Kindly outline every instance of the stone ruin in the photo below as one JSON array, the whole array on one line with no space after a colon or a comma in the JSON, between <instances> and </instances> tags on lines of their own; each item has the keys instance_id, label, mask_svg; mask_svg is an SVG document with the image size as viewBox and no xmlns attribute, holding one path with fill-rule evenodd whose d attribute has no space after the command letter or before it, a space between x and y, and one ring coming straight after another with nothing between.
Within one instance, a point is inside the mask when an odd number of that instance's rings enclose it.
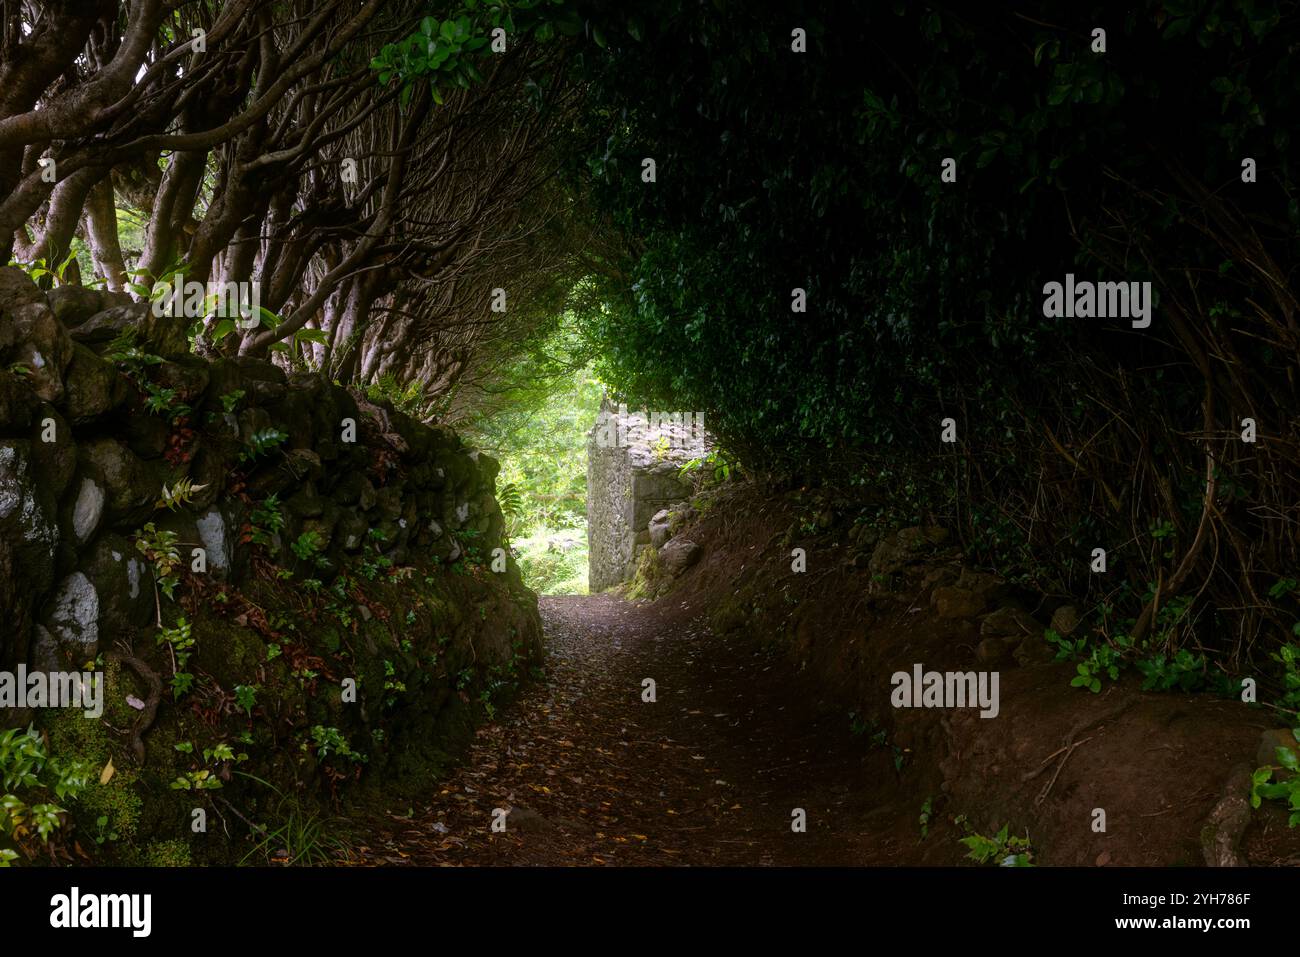
<instances>
[{"instance_id":1,"label":"stone ruin","mask_svg":"<svg viewBox=\"0 0 1300 957\"><path fill-rule=\"evenodd\" d=\"M663 544L652 539L652 521L661 511L690 497L692 485L679 474L683 464L708 454L710 442L699 413L628 412L626 406L615 407L606 399L588 436L588 484L587 517L589 544L589 588L594 594L631 578L640 547Z\"/></svg>"}]
</instances>

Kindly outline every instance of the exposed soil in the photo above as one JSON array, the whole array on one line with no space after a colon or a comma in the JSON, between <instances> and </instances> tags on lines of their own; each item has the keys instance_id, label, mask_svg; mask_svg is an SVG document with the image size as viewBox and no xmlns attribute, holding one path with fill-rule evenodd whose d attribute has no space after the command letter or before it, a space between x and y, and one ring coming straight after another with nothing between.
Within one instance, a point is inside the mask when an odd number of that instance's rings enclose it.
<instances>
[{"instance_id":1,"label":"exposed soil","mask_svg":"<svg viewBox=\"0 0 1300 957\"><path fill-rule=\"evenodd\" d=\"M851 734L843 714L827 712L810 681L790 675L782 660L737 636L722 638L677 613L681 608L631 604L605 595L542 599L548 649L548 680L529 689L499 721L481 729L469 755L407 823L392 818L386 835L363 852L372 863L500 865L841 865L960 860L962 848L933 836L922 848L915 809L887 803L897 780L889 755ZM494 808L511 809L505 834L490 831ZM642 679L656 680L656 702L642 702ZM792 831L792 810L807 811L807 832Z\"/></svg>"},{"instance_id":2,"label":"exposed soil","mask_svg":"<svg viewBox=\"0 0 1300 957\"><path fill-rule=\"evenodd\" d=\"M546 677L478 733L465 762L435 787L427 802L381 821L357 856L366 863L446 865L869 865L967 864L957 814L978 833L991 834L1004 824L1031 839L1038 864L1200 866L1205 825L1226 796L1244 797L1241 775L1254 768L1260 732L1278 723L1266 712L1207 695L1147 694L1125 679L1097 695L1069 687L1070 663L1001 662L1001 713L985 721L973 710L895 710L889 706L889 675L917 663L939 670L986 667L976 662L977 622L937 618L927 600L941 556L906 570L879 594L830 537L808 541L810 572L790 575L787 544L776 542L791 513L779 505L735 502L713 511L687 533L706 544L704 558L659 602L627 602L608 595L542 599L547 649ZM1300 864L1300 829L1288 829L1282 808L1265 805L1231 836L1249 864ZM492 831L494 809L509 810L505 832ZM656 702L642 701L644 678L656 681ZM806 810L806 833L791 828L795 808ZM933 812L923 840L919 815L927 799ZM1093 830L1098 807L1106 812L1106 832Z\"/></svg>"}]
</instances>

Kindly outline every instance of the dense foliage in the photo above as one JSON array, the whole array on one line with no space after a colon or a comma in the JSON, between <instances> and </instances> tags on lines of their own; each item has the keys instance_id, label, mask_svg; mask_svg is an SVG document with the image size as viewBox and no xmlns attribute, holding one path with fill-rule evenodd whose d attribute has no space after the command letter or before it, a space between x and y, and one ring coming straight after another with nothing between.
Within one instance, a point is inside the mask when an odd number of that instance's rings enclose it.
<instances>
[{"instance_id":1,"label":"dense foliage","mask_svg":"<svg viewBox=\"0 0 1300 957\"><path fill-rule=\"evenodd\" d=\"M596 419L604 386L592 375L587 347L576 335L573 313L565 312L548 337L532 345L525 354L500 371L493 381L455 395L456 408L464 408L463 429L472 442L500 459L502 467L498 482L498 497L507 519L507 528L526 583L543 594L582 594L587 592L588 557L586 523L587 474L586 433Z\"/></svg>"},{"instance_id":2,"label":"dense foliage","mask_svg":"<svg viewBox=\"0 0 1300 957\"><path fill-rule=\"evenodd\" d=\"M1300 83L1289 62L1300 33L1295 0L1147 0L1127 10L1033 2L1016 8L757 0L494 0L164 4L96 2L83 5L6 5L0 52L0 249L45 284L100 284L148 299L168 277L256 284L263 307L249 330L214 310L190 317L196 352L259 355L370 390L428 418L482 422L536 372L531 365L566 307L576 310L587 342L560 348L575 373L594 347L597 375L635 403L698 411L745 466L853 487L892 521L936 520L957 528L970 552L1040 588L1089 597L1108 635L1242 674L1295 662L1300 522L1300 308L1289 271L1298 251L1297 163L1289 154ZM1156 298L1149 328L1118 319L1045 318L1042 289L1072 273L1087 282L1151 282ZM574 495L574 477L530 472L524 455L506 476L545 495ZM564 528L563 509L515 530L523 538ZM1089 567L1095 548L1109 553L1104 575Z\"/></svg>"},{"instance_id":3,"label":"dense foliage","mask_svg":"<svg viewBox=\"0 0 1300 957\"><path fill-rule=\"evenodd\" d=\"M1229 671L1248 671L1294 637L1300 454L1297 302L1287 269L1297 253L1297 162L1289 153L1300 83L1287 60L1300 31L1294 3L1150 2L1124 13L1105 6L939 9L913 4L698 4L679 0L600 11L611 55L583 58L591 89L573 172L592 190L597 205L636 245L627 280L608 283L609 309L589 316L608 379L635 396L709 410L712 426L751 464L779 463L804 475L865 484L899 516L926 513L955 525L979 555L1056 591L1090 592L1113 636L1212 649ZM1042 286L1070 274L1089 281L1153 282L1153 323L1141 330L1122 319L1044 319ZM1089 572L1094 547L1110 552L1107 575ZM955 419L957 443L939 442L944 418ZM1256 419L1259 441L1242 442L1243 418ZM806 290L807 313L792 312L793 289ZM793 50L795 28L806 31L807 53ZM655 182L641 176L645 158L655 159ZM946 158L955 160L955 182L941 176ZM1255 160L1256 182L1242 172L1245 158Z\"/></svg>"}]
</instances>

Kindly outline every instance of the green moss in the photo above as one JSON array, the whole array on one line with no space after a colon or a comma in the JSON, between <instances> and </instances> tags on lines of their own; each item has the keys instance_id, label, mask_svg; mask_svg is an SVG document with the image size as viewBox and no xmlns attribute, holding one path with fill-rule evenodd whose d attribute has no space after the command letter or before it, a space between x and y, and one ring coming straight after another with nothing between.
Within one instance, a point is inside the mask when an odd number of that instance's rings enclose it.
<instances>
[{"instance_id":1,"label":"green moss","mask_svg":"<svg viewBox=\"0 0 1300 957\"><path fill-rule=\"evenodd\" d=\"M81 712L72 709L49 711L45 727L49 735L51 751L63 757L78 757L102 766L111 754L110 738L102 719L86 719ZM112 687L111 681L105 688L106 700Z\"/></svg>"},{"instance_id":2,"label":"green moss","mask_svg":"<svg viewBox=\"0 0 1300 957\"><path fill-rule=\"evenodd\" d=\"M177 840L155 841L147 845L140 856L140 865L148 867L186 867L191 865L192 861L189 847L184 842Z\"/></svg>"},{"instance_id":3,"label":"green moss","mask_svg":"<svg viewBox=\"0 0 1300 957\"><path fill-rule=\"evenodd\" d=\"M130 771L120 771L105 785L93 784L82 793L78 803L84 808L88 821L96 821L101 817L107 817L106 830L116 833L121 841L129 841L136 836L142 809L142 800L136 787L138 779L135 773Z\"/></svg>"},{"instance_id":4,"label":"green moss","mask_svg":"<svg viewBox=\"0 0 1300 957\"><path fill-rule=\"evenodd\" d=\"M97 822L101 816L108 819L103 831L116 833L120 841L129 842L138 832L143 804L138 785L138 776L134 771L117 769L115 761L115 772L106 783L100 783L97 773L69 809L80 830L93 836L99 833ZM86 718L77 710L62 710L51 715L47 728L50 737L51 753L63 759L77 759L86 761L98 772L103 770L112 756L112 742L103 720ZM106 683L106 699L122 696L108 693L117 686L109 679Z\"/></svg>"},{"instance_id":5,"label":"green moss","mask_svg":"<svg viewBox=\"0 0 1300 957\"><path fill-rule=\"evenodd\" d=\"M668 583L665 579L663 567L657 549L649 545L641 546L633 576L624 589L624 597L631 600L656 598L665 591Z\"/></svg>"}]
</instances>

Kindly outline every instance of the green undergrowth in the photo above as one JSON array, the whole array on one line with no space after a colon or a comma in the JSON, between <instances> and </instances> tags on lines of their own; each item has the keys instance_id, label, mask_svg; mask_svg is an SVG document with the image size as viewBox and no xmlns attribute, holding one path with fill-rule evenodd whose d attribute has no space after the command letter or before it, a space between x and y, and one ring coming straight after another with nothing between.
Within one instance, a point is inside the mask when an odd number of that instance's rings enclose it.
<instances>
[{"instance_id":1,"label":"green undergrowth","mask_svg":"<svg viewBox=\"0 0 1300 957\"><path fill-rule=\"evenodd\" d=\"M397 565L369 549L329 578L300 551L296 574L274 564L255 548L254 571L239 587L184 573L177 581L174 603L159 597L165 626L137 639L132 653L157 675L162 689L156 719L142 737L147 755L142 767L134 759L131 731L151 693L148 683L110 654L95 663L105 671L105 712L98 721L71 710L44 713L37 732L46 736L49 760L84 769L85 784L59 804L58 822L43 835L31 827L0 841L15 864L61 861L145 865L220 863L320 864L347 855L347 818L414 796L439 778L471 740L476 724L492 718L536 670L537 634L531 592L504 587L487 565L468 560ZM37 807L46 790L34 780L18 792Z\"/></svg>"},{"instance_id":2,"label":"green undergrowth","mask_svg":"<svg viewBox=\"0 0 1300 957\"><path fill-rule=\"evenodd\" d=\"M530 586L541 594L551 595L584 594L588 593L588 546L586 524L581 526L556 529L544 526L534 527L528 536L514 539L512 545L524 579Z\"/></svg>"}]
</instances>

